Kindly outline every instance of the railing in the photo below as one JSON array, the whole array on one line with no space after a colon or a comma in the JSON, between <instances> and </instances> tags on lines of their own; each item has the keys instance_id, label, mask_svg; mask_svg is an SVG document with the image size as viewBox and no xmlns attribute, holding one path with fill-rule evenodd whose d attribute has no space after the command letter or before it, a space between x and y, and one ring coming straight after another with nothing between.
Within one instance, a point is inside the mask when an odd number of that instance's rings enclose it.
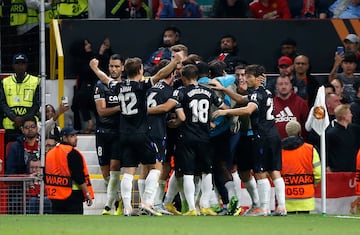
<instances>
[{"instance_id":1,"label":"railing","mask_svg":"<svg viewBox=\"0 0 360 235\"><path fill-rule=\"evenodd\" d=\"M35 184L36 178L32 177L24 176L12 176L10 177L0 177L0 214L27 214L28 204L28 200L27 189Z\"/></svg>"},{"instance_id":2,"label":"railing","mask_svg":"<svg viewBox=\"0 0 360 235\"><path fill-rule=\"evenodd\" d=\"M52 20L50 24L50 79L55 80L57 77L58 81L58 103L62 102L61 101L61 98L64 94L64 56L59 26L61 21L57 20ZM60 115L58 119L60 127L64 127L64 115Z\"/></svg>"}]
</instances>

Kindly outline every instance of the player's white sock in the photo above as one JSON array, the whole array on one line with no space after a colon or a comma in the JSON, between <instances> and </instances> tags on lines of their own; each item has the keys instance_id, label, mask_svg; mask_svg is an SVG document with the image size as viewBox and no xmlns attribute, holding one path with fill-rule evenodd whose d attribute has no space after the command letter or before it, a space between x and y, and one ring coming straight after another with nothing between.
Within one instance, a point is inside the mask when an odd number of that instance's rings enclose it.
<instances>
[{"instance_id":1,"label":"player's white sock","mask_svg":"<svg viewBox=\"0 0 360 235\"><path fill-rule=\"evenodd\" d=\"M201 177L199 176L194 176L195 192L195 204L196 208L199 208L200 206L201 191Z\"/></svg>"},{"instance_id":2,"label":"player's white sock","mask_svg":"<svg viewBox=\"0 0 360 235\"><path fill-rule=\"evenodd\" d=\"M274 180L273 181L275 188L275 193L278 204L278 208L283 209L285 208L285 185L284 181L282 177L281 177Z\"/></svg>"},{"instance_id":3,"label":"player's white sock","mask_svg":"<svg viewBox=\"0 0 360 235\"><path fill-rule=\"evenodd\" d=\"M259 196L260 200L260 208L266 211L270 211L270 202L271 186L269 181L266 177L265 179L261 179L257 181L258 187Z\"/></svg>"},{"instance_id":4,"label":"player's white sock","mask_svg":"<svg viewBox=\"0 0 360 235\"><path fill-rule=\"evenodd\" d=\"M124 173L123 178L121 182L121 193L124 205L124 208L127 209L131 210L132 209L131 202L132 184L133 179L133 175L126 173Z\"/></svg>"},{"instance_id":5,"label":"player's white sock","mask_svg":"<svg viewBox=\"0 0 360 235\"><path fill-rule=\"evenodd\" d=\"M110 177L111 176L108 176L104 178L104 183L107 189L109 183Z\"/></svg>"},{"instance_id":6,"label":"player's white sock","mask_svg":"<svg viewBox=\"0 0 360 235\"><path fill-rule=\"evenodd\" d=\"M233 181L229 181L225 183L225 186L228 192L228 196L229 200L235 195L234 183Z\"/></svg>"},{"instance_id":7,"label":"player's white sock","mask_svg":"<svg viewBox=\"0 0 360 235\"><path fill-rule=\"evenodd\" d=\"M237 207L238 209L241 205L241 201L240 203L241 197L241 180L237 171L233 172L232 174L234 185L235 195L236 195L238 199Z\"/></svg>"},{"instance_id":8,"label":"player's white sock","mask_svg":"<svg viewBox=\"0 0 360 235\"><path fill-rule=\"evenodd\" d=\"M145 179L138 179L138 186L140 201L141 201L143 200L143 196L145 188Z\"/></svg>"},{"instance_id":9,"label":"player's white sock","mask_svg":"<svg viewBox=\"0 0 360 235\"><path fill-rule=\"evenodd\" d=\"M248 182L244 182L244 184L252 200L252 205L255 207L260 207L260 203L259 194L256 181L254 177L252 176L250 180Z\"/></svg>"},{"instance_id":10,"label":"player's white sock","mask_svg":"<svg viewBox=\"0 0 360 235\"><path fill-rule=\"evenodd\" d=\"M157 188L155 195L154 201L154 205L157 205L162 203L163 201L164 196L165 192L165 188L166 182L165 180L159 180Z\"/></svg>"},{"instance_id":11,"label":"player's white sock","mask_svg":"<svg viewBox=\"0 0 360 235\"><path fill-rule=\"evenodd\" d=\"M146 178L145 183L145 189L143 195L142 202L143 202L147 205L153 205L153 196L155 193L160 175L161 173L161 171L156 169L152 169Z\"/></svg>"},{"instance_id":12,"label":"player's white sock","mask_svg":"<svg viewBox=\"0 0 360 235\"><path fill-rule=\"evenodd\" d=\"M171 204L173 201L176 195L179 191L178 192L177 179L175 176L175 173L172 173L170 177L168 187L168 189L165 195L164 204Z\"/></svg>"},{"instance_id":13,"label":"player's white sock","mask_svg":"<svg viewBox=\"0 0 360 235\"><path fill-rule=\"evenodd\" d=\"M195 207L195 200L194 196L195 192L194 177L193 175L184 175L183 178L183 184L185 197L188 204L189 211L197 209Z\"/></svg>"},{"instance_id":14,"label":"player's white sock","mask_svg":"<svg viewBox=\"0 0 360 235\"><path fill-rule=\"evenodd\" d=\"M200 207L203 208L209 208L210 206L210 200L211 192L213 187L212 178L212 174L210 173L206 174L202 174L201 186L201 190Z\"/></svg>"},{"instance_id":15,"label":"player's white sock","mask_svg":"<svg viewBox=\"0 0 360 235\"><path fill-rule=\"evenodd\" d=\"M118 193L119 178L120 172L120 171L110 171L110 174L107 189L107 199L105 205L105 206L109 206L107 207L112 208L113 202L119 197L115 195L119 194Z\"/></svg>"}]
</instances>

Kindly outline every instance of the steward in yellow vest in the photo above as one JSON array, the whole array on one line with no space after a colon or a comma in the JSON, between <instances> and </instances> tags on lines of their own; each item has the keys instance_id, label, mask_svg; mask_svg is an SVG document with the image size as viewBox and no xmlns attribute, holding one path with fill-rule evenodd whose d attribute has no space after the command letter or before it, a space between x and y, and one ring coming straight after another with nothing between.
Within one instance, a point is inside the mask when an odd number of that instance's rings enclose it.
<instances>
[{"instance_id":1,"label":"steward in yellow vest","mask_svg":"<svg viewBox=\"0 0 360 235\"><path fill-rule=\"evenodd\" d=\"M77 132L72 128L64 128L61 132L62 138L62 142L47 153L45 163L45 185L47 196L52 202L53 214L83 214L83 202L86 202L88 206L92 206L92 199L94 199L94 194L88 170L85 159L81 152L75 148L77 144Z\"/></svg>"},{"instance_id":2,"label":"steward in yellow vest","mask_svg":"<svg viewBox=\"0 0 360 235\"><path fill-rule=\"evenodd\" d=\"M69 18L88 18L88 0L60 0L53 4L53 9L55 17L53 18L60 18L58 19Z\"/></svg>"},{"instance_id":3,"label":"steward in yellow vest","mask_svg":"<svg viewBox=\"0 0 360 235\"><path fill-rule=\"evenodd\" d=\"M21 134L20 128L23 117L34 116L38 119L38 115L40 104L40 96L39 87L40 79L27 73L27 66L28 60L25 54L19 53L13 57L13 67L15 74L2 79L0 85L0 107L2 110L2 115L1 126L7 131L15 130L14 134Z\"/></svg>"}]
</instances>

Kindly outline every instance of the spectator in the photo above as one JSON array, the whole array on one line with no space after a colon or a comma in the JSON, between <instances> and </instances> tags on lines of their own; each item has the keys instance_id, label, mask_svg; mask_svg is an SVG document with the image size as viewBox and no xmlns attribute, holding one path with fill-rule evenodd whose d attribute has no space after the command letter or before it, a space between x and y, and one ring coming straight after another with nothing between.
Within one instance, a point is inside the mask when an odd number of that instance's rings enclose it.
<instances>
[{"instance_id":1,"label":"spectator","mask_svg":"<svg viewBox=\"0 0 360 235\"><path fill-rule=\"evenodd\" d=\"M75 0L77 1L71 0L60 0L62 1L56 0L52 0L53 2L53 8L55 16L55 18L62 19L66 19L68 18L73 19L77 19L88 18L88 0Z\"/></svg>"},{"instance_id":2,"label":"spectator","mask_svg":"<svg viewBox=\"0 0 360 235\"><path fill-rule=\"evenodd\" d=\"M356 124L360 126L360 81L356 81L353 85L353 87L356 93L356 95L353 102L351 104L350 108L353 116L352 121L353 124Z\"/></svg>"},{"instance_id":3,"label":"spectator","mask_svg":"<svg viewBox=\"0 0 360 235\"><path fill-rule=\"evenodd\" d=\"M49 136L53 136L56 140L58 142L60 142L60 134L61 128L58 126L57 121L58 117L62 114L69 110L69 106L67 105L61 104L59 107L58 112L56 112L55 108L50 104L46 104L45 107L46 111L45 118L46 116L45 129L45 137L48 138ZM39 129L39 134L40 132L40 127Z\"/></svg>"},{"instance_id":4,"label":"spectator","mask_svg":"<svg viewBox=\"0 0 360 235\"><path fill-rule=\"evenodd\" d=\"M358 59L359 59L360 55L360 38L355 34L348 34L343 41L345 45L345 51L349 51L355 53Z\"/></svg>"},{"instance_id":5,"label":"spectator","mask_svg":"<svg viewBox=\"0 0 360 235\"><path fill-rule=\"evenodd\" d=\"M95 123L94 118L96 114L96 110L95 105L93 98L93 94L95 83L97 82L97 78L91 70L88 65L90 60L95 57L99 58L101 62L100 67L107 67L106 65L110 56L111 51L110 44L110 40L106 37L100 47L98 53L93 52L92 45L90 41L86 39L81 39L74 42L72 46L72 54L75 60L74 67L78 77L77 81L76 90L74 94L72 105L72 109L74 113L74 125L75 129L82 130L83 133L90 133L94 131L95 127ZM82 128L81 120L86 123L86 127Z\"/></svg>"},{"instance_id":6,"label":"spectator","mask_svg":"<svg viewBox=\"0 0 360 235\"><path fill-rule=\"evenodd\" d=\"M349 97L350 98L350 102L352 102L354 97L355 97L355 91L353 88L353 84L355 80L359 80L360 78L354 74L357 64L357 60L356 55L352 52L346 52L343 54L338 55L336 51L333 68L330 73L328 78L330 83L331 83L333 79L338 78L342 81L344 85L344 89L343 93L345 97ZM337 73L340 65L343 71L342 73Z\"/></svg>"},{"instance_id":7,"label":"spectator","mask_svg":"<svg viewBox=\"0 0 360 235\"><path fill-rule=\"evenodd\" d=\"M141 0L121 0L112 8L111 13L113 16L122 19L126 19L145 18L150 19L151 17L151 11L149 7L146 3Z\"/></svg>"},{"instance_id":8,"label":"spectator","mask_svg":"<svg viewBox=\"0 0 360 235\"><path fill-rule=\"evenodd\" d=\"M286 196L285 201L287 211L291 213L308 213L315 209L315 186L321 181L321 165L319 155L317 149L312 145L304 142L303 138L300 136L301 130L300 122L295 121L291 121L286 124L285 128L288 137L282 140L282 167L281 174L284 179ZM299 191L304 193L296 193Z\"/></svg>"},{"instance_id":9,"label":"spectator","mask_svg":"<svg viewBox=\"0 0 360 235\"><path fill-rule=\"evenodd\" d=\"M12 141L15 141L18 136L22 134L20 127L24 119L30 117L34 117L38 118L38 114L40 106L40 94L39 89L40 79L27 73L28 60L26 55L22 53L14 54L13 61L13 68L15 73L1 80L0 87L0 106L2 110L2 121L1 126L6 130L5 139L5 144Z\"/></svg>"},{"instance_id":10,"label":"spectator","mask_svg":"<svg viewBox=\"0 0 360 235\"><path fill-rule=\"evenodd\" d=\"M144 75L147 76L153 75L155 65L159 64L161 60L165 59L170 60L171 58L171 52L170 47L175 46L173 45L179 44L180 40L181 33L179 29L177 27L173 26L168 26L170 27L166 27L163 31L160 47L154 52L152 54L147 60L144 65L144 71L145 69Z\"/></svg>"},{"instance_id":11,"label":"spectator","mask_svg":"<svg viewBox=\"0 0 360 235\"><path fill-rule=\"evenodd\" d=\"M360 145L360 127L352 124L352 115L349 104L341 104L335 108L336 123L334 121L334 126L327 129L326 132L326 141L327 167L327 171L336 172L355 172L356 168L356 158Z\"/></svg>"},{"instance_id":12,"label":"spectator","mask_svg":"<svg viewBox=\"0 0 360 235\"><path fill-rule=\"evenodd\" d=\"M291 19L291 14L286 0L255 0L249 4L251 13L254 18L263 19Z\"/></svg>"},{"instance_id":13,"label":"spectator","mask_svg":"<svg viewBox=\"0 0 360 235\"><path fill-rule=\"evenodd\" d=\"M211 15L211 17L218 18L246 18L249 8L247 4L246 5L247 1L243 0L215 0L213 6L213 11Z\"/></svg>"},{"instance_id":14,"label":"spectator","mask_svg":"<svg viewBox=\"0 0 360 235\"><path fill-rule=\"evenodd\" d=\"M160 2L156 17L157 19L162 18L202 18L203 16L202 10L197 2L193 0L164 0Z\"/></svg>"},{"instance_id":15,"label":"spectator","mask_svg":"<svg viewBox=\"0 0 360 235\"><path fill-rule=\"evenodd\" d=\"M291 121L296 121L300 123L301 127L301 136L305 138L306 137L305 124L309 111L309 109L306 101L294 93L290 79L286 76L278 76L276 84L276 95L274 98L274 107L275 125L279 132L281 139L286 138L287 136L285 129L287 123Z\"/></svg>"},{"instance_id":16,"label":"spectator","mask_svg":"<svg viewBox=\"0 0 360 235\"><path fill-rule=\"evenodd\" d=\"M28 170L29 176L34 178L34 182L30 182L32 183L28 186L27 192L27 196L29 197L28 203L27 214L39 214L40 196L41 171L41 162L39 158L33 156L29 158L28 163ZM51 209L51 203L48 197L44 195L44 211L42 211L46 214L51 214L52 210Z\"/></svg>"},{"instance_id":17,"label":"spectator","mask_svg":"<svg viewBox=\"0 0 360 235\"><path fill-rule=\"evenodd\" d=\"M293 62L290 57L284 56L283 56L279 58L278 63L278 68L280 76L287 76L289 77L293 87L294 92L302 98L306 100L307 98L306 85L304 81L300 79L295 77L293 72L294 68ZM275 79L267 81L266 86L267 89L272 92L273 95L276 95L276 80Z\"/></svg>"},{"instance_id":18,"label":"spectator","mask_svg":"<svg viewBox=\"0 0 360 235\"><path fill-rule=\"evenodd\" d=\"M37 121L36 121L35 117L25 117L21 125L21 130L23 135L18 137L16 141L12 144L8 153L7 153L5 174L28 174L27 167L28 159L33 156L39 159L40 155L40 141L38 133Z\"/></svg>"},{"instance_id":19,"label":"spectator","mask_svg":"<svg viewBox=\"0 0 360 235\"><path fill-rule=\"evenodd\" d=\"M329 7L330 15L333 18L340 18L345 19L356 18L360 18L360 0L337 0Z\"/></svg>"},{"instance_id":20,"label":"spectator","mask_svg":"<svg viewBox=\"0 0 360 235\"><path fill-rule=\"evenodd\" d=\"M307 98L308 104L309 107L313 106L316 96L318 88L324 83L325 83L325 79L321 79L310 74L310 64L309 59L307 56L303 55L299 55L295 57L294 62L294 77L297 79L304 81L306 85Z\"/></svg>"},{"instance_id":21,"label":"spectator","mask_svg":"<svg viewBox=\"0 0 360 235\"><path fill-rule=\"evenodd\" d=\"M287 0L292 17L295 18L299 19L306 18L315 18L326 19L329 14L328 10L329 4L330 6L329 1L325 0Z\"/></svg>"},{"instance_id":22,"label":"spectator","mask_svg":"<svg viewBox=\"0 0 360 235\"><path fill-rule=\"evenodd\" d=\"M52 136L54 135L50 135L46 138L45 143L45 153L47 154L50 150L54 148L58 142L56 139L58 137Z\"/></svg>"},{"instance_id":23,"label":"spectator","mask_svg":"<svg viewBox=\"0 0 360 235\"><path fill-rule=\"evenodd\" d=\"M343 94L344 89L344 85L343 82L338 78L336 78L332 80L331 83L334 87L335 89L335 93L340 97L341 101L341 103L350 103L350 97L348 97L344 96L344 92Z\"/></svg>"},{"instance_id":24,"label":"spectator","mask_svg":"<svg viewBox=\"0 0 360 235\"><path fill-rule=\"evenodd\" d=\"M281 56L286 56L294 60L296 56L300 55L299 54L297 51L297 43L294 39L290 38L285 38L280 44L280 50Z\"/></svg>"},{"instance_id":25,"label":"spectator","mask_svg":"<svg viewBox=\"0 0 360 235\"><path fill-rule=\"evenodd\" d=\"M234 74L234 70L237 65L242 64L247 64L247 62L243 59L238 56L237 40L236 40L235 36L228 34L223 36L222 36L219 43L219 48L216 55L211 57L207 60L209 62L213 60L221 61L225 62L226 66L225 71L229 74Z\"/></svg>"},{"instance_id":26,"label":"spectator","mask_svg":"<svg viewBox=\"0 0 360 235\"><path fill-rule=\"evenodd\" d=\"M45 161L45 185L48 196L52 203L53 214L83 214L83 202L86 201L87 205L91 206L93 202L94 196L85 159L81 152L75 148L77 144L77 132L72 128L63 128L61 132L62 142L47 153Z\"/></svg>"}]
</instances>

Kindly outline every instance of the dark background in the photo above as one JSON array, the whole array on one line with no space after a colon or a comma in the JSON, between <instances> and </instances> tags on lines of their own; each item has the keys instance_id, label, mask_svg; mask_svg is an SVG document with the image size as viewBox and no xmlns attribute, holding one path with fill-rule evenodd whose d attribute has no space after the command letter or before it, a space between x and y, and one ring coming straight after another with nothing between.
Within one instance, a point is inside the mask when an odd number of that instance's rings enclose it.
<instances>
[{"instance_id":1,"label":"dark background","mask_svg":"<svg viewBox=\"0 0 360 235\"><path fill-rule=\"evenodd\" d=\"M70 78L74 75L71 70L72 59L69 51L73 42L80 38L89 39L92 43L93 50L97 50L104 38L110 37L113 52L119 53L126 57L132 57L136 56L146 60L155 49L160 45L163 28L173 24L181 30L181 42L189 47L189 53L197 53L205 59L215 54L219 44L220 36L227 34L233 34L238 40L238 54L250 63L256 63L264 65L269 73L276 72L276 62L279 56L280 42L284 39L290 37L297 41L299 52L309 56L312 64L312 72L329 72L333 63L334 55L337 46L342 44L330 20L294 20L286 21L282 20L276 21L250 20L215 20L209 19L205 20L89 20L63 20L61 28L62 39L65 56L65 76Z\"/></svg>"}]
</instances>

